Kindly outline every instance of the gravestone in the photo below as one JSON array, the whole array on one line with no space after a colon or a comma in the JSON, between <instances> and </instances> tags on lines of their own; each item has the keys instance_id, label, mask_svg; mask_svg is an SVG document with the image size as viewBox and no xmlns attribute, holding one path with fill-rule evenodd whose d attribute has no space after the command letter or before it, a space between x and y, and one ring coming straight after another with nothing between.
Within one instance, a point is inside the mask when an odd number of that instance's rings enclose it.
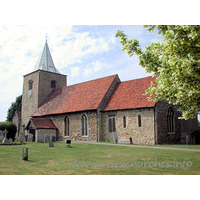
<instances>
[{"instance_id":1,"label":"gravestone","mask_svg":"<svg viewBox=\"0 0 200 200\"><path fill-rule=\"evenodd\" d=\"M56 135L54 134L51 135L51 140L52 142L56 142Z\"/></svg>"},{"instance_id":2,"label":"gravestone","mask_svg":"<svg viewBox=\"0 0 200 200\"><path fill-rule=\"evenodd\" d=\"M30 142L34 141L33 140L33 134L29 133L27 141Z\"/></svg>"},{"instance_id":3,"label":"gravestone","mask_svg":"<svg viewBox=\"0 0 200 200\"><path fill-rule=\"evenodd\" d=\"M125 144L130 144L130 139L118 139L118 143Z\"/></svg>"},{"instance_id":4,"label":"gravestone","mask_svg":"<svg viewBox=\"0 0 200 200\"><path fill-rule=\"evenodd\" d=\"M189 143L189 136L187 134L186 139L186 145L190 144Z\"/></svg>"},{"instance_id":5,"label":"gravestone","mask_svg":"<svg viewBox=\"0 0 200 200\"><path fill-rule=\"evenodd\" d=\"M3 136L3 132L4 131L0 130L0 136Z\"/></svg>"},{"instance_id":6,"label":"gravestone","mask_svg":"<svg viewBox=\"0 0 200 200\"><path fill-rule=\"evenodd\" d=\"M49 141L48 146L50 147L54 147L54 143L50 143Z\"/></svg>"},{"instance_id":7,"label":"gravestone","mask_svg":"<svg viewBox=\"0 0 200 200\"><path fill-rule=\"evenodd\" d=\"M2 142L4 138L3 136L0 136L0 142Z\"/></svg>"},{"instance_id":8,"label":"gravestone","mask_svg":"<svg viewBox=\"0 0 200 200\"><path fill-rule=\"evenodd\" d=\"M117 132L113 133L113 139L116 144L118 141L117 133L115 133Z\"/></svg>"},{"instance_id":9,"label":"gravestone","mask_svg":"<svg viewBox=\"0 0 200 200\"><path fill-rule=\"evenodd\" d=\"M47 134L45 134L45 142L50 142L50 136Z\"/></svg>"},{"instance_id":10,"label":"gravestone","mask_svg":"<svg viewBox=\"0 0 200 200\"><path fill-rule=\"evenodd\" d=\"M9 138L9 143L12 143L13 141L13 139L11 138Z\"/></svg>"},{"instance_id":11,"label":"gravestone","mask_svg":"<svg viewBox=\"0 0 200 200\"><path fill-rule=\"evenodd\" d=\"M67 146L67 148L70 148L71 146L71 140L66 140Z\"/></svg>"},{"instance_id":12,"label":"gravestone","mask_svg":"<svg viewBox=\"0 0 200 200\"><path fill-rule=\"evenodd\" d=\"M6 138L4 138L2 142L3 143L5 144L10 143L8 139Z\"/></svg>"},{"instance_id":13,"label":"gravestone","mask_svg":"<svg viewBox=\"0 0 200 200\"><path fill-rule=\"evenodd\" d=\"M19 137L19 143L23 143L25 139L25 133L24 132L20 132Z\"/></svg>"},{"instance_id":14,"label":"gravestone","mask_svg":"<svg viewBox=\"0 0 200 200\"><path fill-rule=\"evenodd\" d=\"M37 142L41 143L44 142L43 136L43 132L42 131L38 131L37 136Z\"/></svg>"}]
</instances>

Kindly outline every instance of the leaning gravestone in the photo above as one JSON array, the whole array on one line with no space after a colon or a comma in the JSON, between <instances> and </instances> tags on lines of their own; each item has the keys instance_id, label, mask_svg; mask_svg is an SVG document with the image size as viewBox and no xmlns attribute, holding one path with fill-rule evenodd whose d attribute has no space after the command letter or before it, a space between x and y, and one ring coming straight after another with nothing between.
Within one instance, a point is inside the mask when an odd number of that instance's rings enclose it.
<instances>
[{"instance_id":1,"label":"leaning gravestone","mask_svg":"<svg viewBox=\"0 0 200 200\"><path fill-rule=\"evenodd\" d=\"M33 138L33 134L29 133L28 138L28 142L32 142Z\"/></svg>"},{"instance_id":2,"label":"leaning gravestone","mask_svg":"<svg viewBox=\"0 0 200 200\"><path fill-rule=\"evenodd\" d=\"M52 142L56 142L56 135L54 134L51 135L51 140Z\"/></svg>"},{"instance_id":3,"label":"leaning gravestone","mask_svg":"<svg viewBox=\"0 0 200 200\"><path fill-rule=\"evenodd\" d=\"M42 131L38 131L37 136L37 142L41 143L44 142L43 136L43 132Z\"/></svg>"},{"instance_id":4,"label":"leaning gravestone","mask_svg":"<svg viewBox=\"0 0 200 200\"><path fill-rule=\"evenodd\" d=\"M8 139L6 138L4 138L2 142L2 143L6 144L10 143Z\"/></svg>"},{"instance_id":5,"label":"leaning gravestone","mask_svg":"<svg viewBox=\"0 0 200 200\"><path fill-rule=\"evenodd\" d=\"M45 136L45 142L50 142L50 137L47 133Z\"/></svg>"},{"instance_id":6,"label":"leaning gravestone","mask_svg":"<svg viewBox=\"0 0 200 200\"><path fill-rule=\"evenodd\" d=\"M19 143L23 143L25 139L25 133L23 132L22 131L19 135Z\"/></svg>"}]
</instances>

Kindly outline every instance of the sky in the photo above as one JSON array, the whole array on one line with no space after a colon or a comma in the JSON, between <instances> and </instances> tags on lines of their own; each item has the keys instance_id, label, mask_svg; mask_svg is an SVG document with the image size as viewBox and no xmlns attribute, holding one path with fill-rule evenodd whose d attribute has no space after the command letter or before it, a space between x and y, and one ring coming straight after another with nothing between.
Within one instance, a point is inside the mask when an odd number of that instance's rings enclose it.
<instances>
[{"instance_id":1,"label":"sky","mask_svg":"<svg viewBox=\"0 0 200 200\"><path fill-rule=\"evenodd\" d=\"M140 25L68 25L46 25L5 25L0 27L0 86L0 121L6 121L7 111L13 101L15 102L16 97L22 94L23 82L23 76L33 71L34 67L38 61L39 57L43 50L47 35L47 40L54 63L55 67L59 70L60 73L68 75L67 81L67 85L71 85L83 82L116 74L118 74L122 82L123 81L130 80L149 76L152 74L147 74L143 68L138 64L138 60L136 56L130 57L124 52L122 50L122 46L120 43L120 39L115 37L118 30L122 30L127 34L129 38L135 38L139 40L142 48L161 39L162 38L154 33L149 33Z\"/></svg>"}]
</instances>

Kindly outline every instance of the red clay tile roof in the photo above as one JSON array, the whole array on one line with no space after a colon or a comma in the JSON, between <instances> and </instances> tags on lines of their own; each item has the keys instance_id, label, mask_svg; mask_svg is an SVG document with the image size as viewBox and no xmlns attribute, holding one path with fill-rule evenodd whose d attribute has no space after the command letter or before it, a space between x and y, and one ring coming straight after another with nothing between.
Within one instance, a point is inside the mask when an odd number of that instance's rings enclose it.
<instances>
[{"instance_id":1,"label":"red clay tile roof","mask_svg":"<svg viewBox=\"0 0 200 200\"><path fill-rule=\"evenodd\" d=\"M115 90L108 101L103 110L103 111L116 110L130 109L137 108L152 107L156 106L154 101L149 101L147 97L149 96L145 95L142 94L144 94L146 89L148 89L152 81L155 81L155 77L147 77L145 78L137 79L129 81L122 82L118 84Z\"/></svg>"},{"instance_id":2,"label":"red clay tile roof","mask_svg":"<svg viewBox=\"0 0 200 200\"><path fill-rule=\"evenodd\" d=\"M51 119L46 119L36 118L32 118L31 120L36 128L37 129L57 129L57 128Z\"/></svg>"},{"instance_id":3,"label":"red clay tile roof","mask_svg":"<svg viewBox=\"0 0 200 200\"><path fill-rule=\"evenodd\" d=\"M112 75L114 76L111 76L86 82L54 90L49 96L45 102L32 116L41 116L48 115L65 113L74 112L80 111L93 110L97 109L111 85L116 77L119 77L116 75Z\"/></svg>"}]
</instances>

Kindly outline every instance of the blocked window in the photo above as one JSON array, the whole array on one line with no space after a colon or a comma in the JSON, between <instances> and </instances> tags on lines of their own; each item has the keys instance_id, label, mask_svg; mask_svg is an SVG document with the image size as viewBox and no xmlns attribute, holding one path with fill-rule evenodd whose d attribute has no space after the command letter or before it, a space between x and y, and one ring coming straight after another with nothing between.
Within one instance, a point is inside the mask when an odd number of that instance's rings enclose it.
<instances>
[{"instance_id":1,"label":"blocked window","mask_svg":"<svg viewBox=\"0 0 200 200\"><path fill-rule=\"evenodd\" d=\"M142 126L141 119L141 115L138 115L138 126L141 127Z\"/></svg>"},{"instance_id":2,"label":"blocked window","mask_svg":"<svg viewBox=\"0 0 200 200\"><path fill-rule=\"evenodd\" d=\"M109 132L116 132L116 126L115 119L115 115L110 115L109 117L108 115L109 125Z\"/></svg>"},{"instance_id":3,"label":"blocked window","mask_svg":"<svg viewBox=\"0 0 200 200\"><path fill-rule=\"evenodd\" d=\"M168 133L174 133L174 112L172 108L173 107L169 107L167 117L167 121Z\"/></svg>"},{"instance_id":4,"label":"blocked window","mask_svg":"<svg viewBox=\"0 0 200 200\"><path fill-rule=\"evenodd\" d=\"M65 136L69 136L69 117L67 117L69 116L65 117L64 123L65 125Z\"/></svg>"},{"instance_id":5,"label":"blocked window","mask_svg":"<svg viewBox=\"0 0 200 200\"><path fill-rule=\"evenodd\" d=\"M81 118L82 122L82 136L87 136L88 134L88 127L87 123L88 125L88 120L86 115L84 113L82 116L82 120Z\"/></svg>"},{"instance_id":6,"label":"blocked window","mask_svg":"<svg viewBox=\"0 0 200 200\"><path fill-rule=\"evenodd\" d=\"M32 90L33 88L33 81L31 80L29 80L28 84L29 90Z\"/></svg>"}]
</instances>

